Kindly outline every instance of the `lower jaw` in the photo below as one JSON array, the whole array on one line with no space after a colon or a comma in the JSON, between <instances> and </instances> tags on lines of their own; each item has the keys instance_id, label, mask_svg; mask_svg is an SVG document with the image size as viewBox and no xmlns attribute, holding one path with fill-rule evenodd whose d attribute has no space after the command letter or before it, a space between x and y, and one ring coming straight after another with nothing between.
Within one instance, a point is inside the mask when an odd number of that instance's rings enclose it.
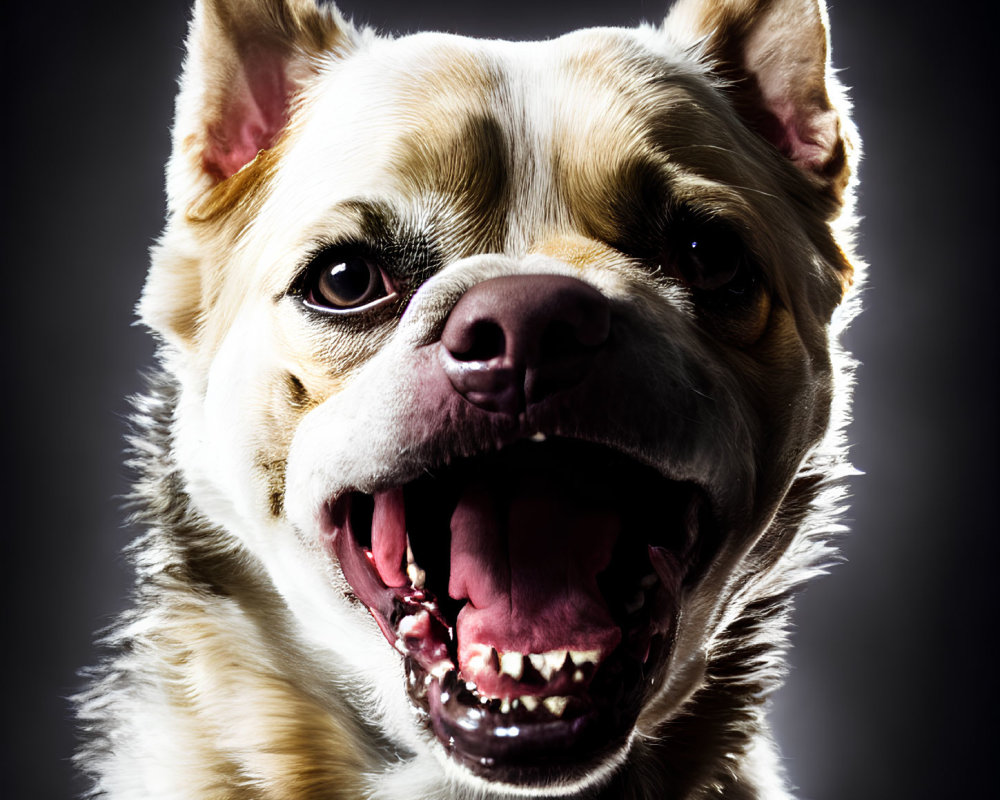
<instances>
[{"instance_id":1,"label":"lower jaw","mask_svg":"<svg viewBox=\"0 0 1000 800\"><path fill-rule=\"evenodd\" d=\"M657 640L646 663L618 651L603 663L585 689L570 695L544 697L531 695L510 699L487 698L462 679L457 669L438 676L429 675L414 659L407 659L409 698L450 759L478 777L491 782L528 789L588 779L627 748L652 672L652 665L662 662L670 644Z\"/></svg>"}]
</instances>

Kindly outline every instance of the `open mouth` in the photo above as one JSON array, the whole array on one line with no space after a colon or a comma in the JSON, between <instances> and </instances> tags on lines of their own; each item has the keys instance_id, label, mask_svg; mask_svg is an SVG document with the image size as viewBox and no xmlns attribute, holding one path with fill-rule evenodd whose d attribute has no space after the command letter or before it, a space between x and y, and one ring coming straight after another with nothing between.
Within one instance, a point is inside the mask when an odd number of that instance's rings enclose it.
<instances>
[{"instance_id":1,"label":"open mouth","mask_svg":"<svg viewBox=\"0 0 1000 800\"><path fill-rule=\"evenodd\" d=\"M556 771L562 776L585 769L622 748L634 726L646 692L669 654L682 583L694 570L709 525L703 493L693 484L674 481L608 448L566 439L535 437L482 456L457 460L409 483L370 494L347 492L331 503L327 547L336 555L355 596L367 606L390 643L405 657L410 699L451 756L482 776L513 783L538 783Z\"/></svg>"}]
</instances>

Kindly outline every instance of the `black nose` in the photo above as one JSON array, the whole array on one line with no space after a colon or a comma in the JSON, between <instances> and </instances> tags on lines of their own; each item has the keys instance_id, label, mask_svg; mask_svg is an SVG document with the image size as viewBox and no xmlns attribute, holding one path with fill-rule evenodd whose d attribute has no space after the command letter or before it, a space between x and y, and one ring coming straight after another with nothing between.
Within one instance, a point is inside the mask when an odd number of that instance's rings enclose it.
<instances>
[{"instance_id":1,"label":"black nose","mask_svg":"<svg viewBox=\"0 0 1000 800\"><path fill-rule=\"evenodd\" d=\"M443 366L454 388L472 403L484 409L514 414L580 382L590 368L593 360L608 339L610 327L610 303L598 290L575 278L553 275L517 275L488 279L468 290L450 312L441 336Z\"/></svg>"}]
</instances>

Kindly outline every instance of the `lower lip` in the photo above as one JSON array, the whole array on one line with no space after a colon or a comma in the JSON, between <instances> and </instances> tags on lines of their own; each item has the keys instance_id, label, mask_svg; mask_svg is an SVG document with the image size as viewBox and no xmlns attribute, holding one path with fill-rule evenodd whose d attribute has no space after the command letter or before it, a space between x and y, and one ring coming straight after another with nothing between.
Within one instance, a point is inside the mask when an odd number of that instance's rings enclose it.
<instances>
[{"instance_id":1,"label":"lower lip","mask_svg":"<svg viewBox=\"0 0 1000 800\"><path fill-rule=\"evenodd\" d=\"M596 763L604 754L621 746L627 734L619 720L612 720L592 703L584 698L575 698L562 717L540 715L514 707L505 713L490 710L483 706L478 708L474 698L459 696L464 691L460 684L449 691L441 688L441 681L435 678L428 689L428 704L433 732L445 746L451 756L475 773L494 780L516 777L518 783L532 782L532 775L551 774L559 769Z\"/></svg>"}]
</instances>

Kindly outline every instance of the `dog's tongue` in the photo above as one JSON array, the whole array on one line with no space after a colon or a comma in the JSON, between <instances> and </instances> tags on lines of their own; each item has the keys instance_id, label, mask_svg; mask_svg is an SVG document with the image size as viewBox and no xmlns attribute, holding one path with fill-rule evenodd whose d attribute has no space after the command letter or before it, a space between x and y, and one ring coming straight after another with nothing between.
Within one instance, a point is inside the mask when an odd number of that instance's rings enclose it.
<instances>
[{"instance_id":1,"label":"dog's tongue","mask_svg":"<svg viewBox=\"0 0 1000 800\"><path fill-rule=\"evenodd\" d=\"M463 493L451 521L451 555L449 593L455 600L468 600L457 619L458 658L463 677L476 683L486 694L505 695L512 678L498 673L491 647L501 656L511 653L557 656L562 651L585 651L598 661L616 647L621 636L598 589L597 575L609 565L622 522L597 487L568 486L556 476L537 473L526 475L510 493L498 497L488 480L472 480Z\"/></svg>"}]
</instances>

